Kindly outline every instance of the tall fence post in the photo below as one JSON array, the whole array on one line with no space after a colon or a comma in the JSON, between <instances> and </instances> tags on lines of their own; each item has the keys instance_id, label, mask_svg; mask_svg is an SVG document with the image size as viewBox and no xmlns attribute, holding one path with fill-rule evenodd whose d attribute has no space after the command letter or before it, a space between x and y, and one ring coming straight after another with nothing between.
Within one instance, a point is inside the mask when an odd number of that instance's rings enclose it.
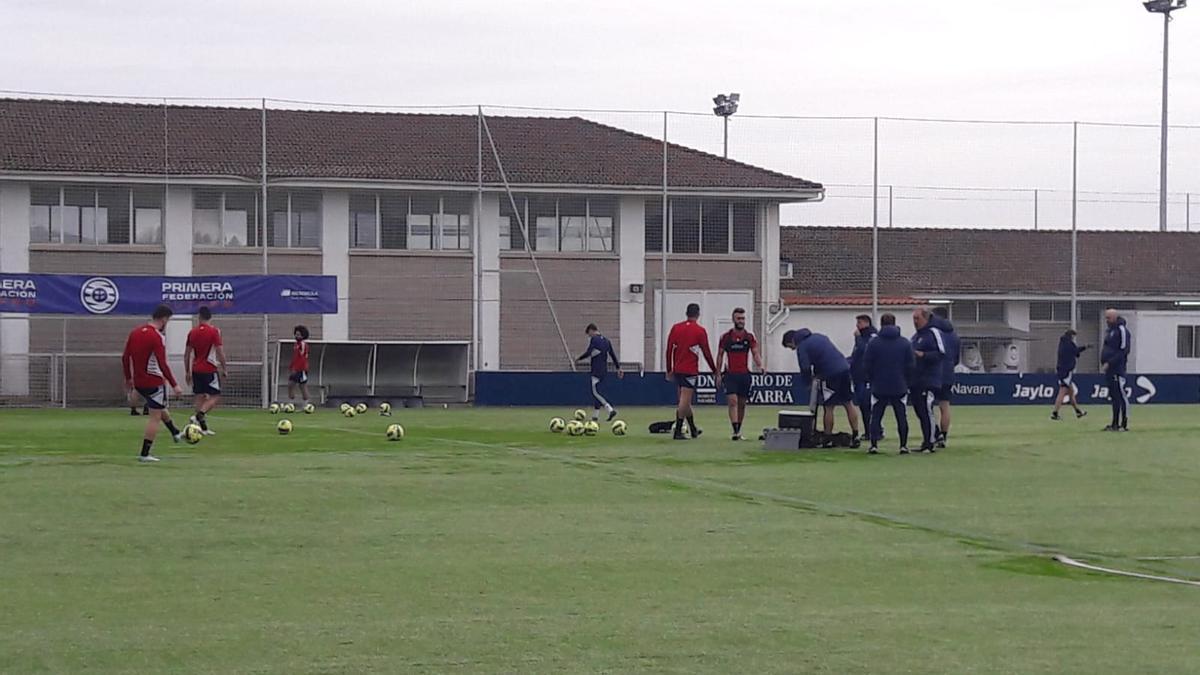
<instances>
[{"instance_id":1,"label":"tall fence post","mask_svg":"<svg viewBox=\"0 0 1200 675\"><path fill-rule=\"evenodd\" d=\"M667 324L666 314L668 282L667 278L668 272L667 256L670 238L669 225L668 192L668 111L663 111L662 171L662 192L661 257L661 295L658 309L659 315L659 341L660 348L657 349L659 355L665 354L667 334L666 328ZM670 364L666 364L664 356L663 370L670 370Z\"/></svg>"},{"instance_id":2,"label":"tall fence post","mask_svg":"<svg viewBox=\"0 0 1200 675\"><path fill-rule=\"evenodd\" d=\"M1039 229L1039 189L1033 189L1033 226L1035 231Z\"/></svg>"},{"instance_id":3,"label":"tall fence post","mask_svg":"<svg viewBox=\"0 0 1200 675\"><path fill-rule=\"evenodd\" d=\"M879 282L878 278L879 262L879 207L878 203L879 195L879 117L874 117L873 122L873 198L872 221L872 313L873 321L878 323L879 317ZM889 228L891 217L891 188L889 184Z\"/></svg>"},{"instance_id":4,"label":"tall fence post","mask_svg":"<svg viewBox=\"0 0 1200 675\"><path fill-rule=\"evenodd\" d=\"M263 275L269 275L267 230L269 215L267 204L268 195L267 184L267 116L266 98L262 98L261 114L261 228L259 236L262 249L261 269ZM270 389L270 364L269 351L270 339L269 316L264 313L262 323L261 394L261 403L264 408L268 406L272 397Z\"/></svg>"},{"instance_id":5,"label":"tall fence post","mask_svg":"<svg viewBox=\"0 0 1200 675\"><path fill-rule=\"evenodd\" d=\"M1076 120L1073 124L1072 175L1071 222L1071 327L1074 331L1077 327L1078 315L1077 283L1078 279L1078 224L1077 220L1078 202L1078 130L1079 124Z\"/></svg>"},{"instance_id":6,"label":"tall fence post","mask_svg":"<svg viewBox=\"0 0 1200 675\"><path fill-rule=\"evenodd\" d=\"M893 228L893 193L894 185L890 184L888 186L888 227Z\"/></svg>"},{"instance_id":7,"label":"tall fence post","mask_svg":"<svg viewBox=\"0 0 1200 675\"><path fill-rule=\"evenodd\" d=\"M1190 232L1190 192L1185 194L1185 231Z\"/></svg>"},{"instance_id":8,"label":"tall fence post","mask_svg":"<svg viewBox=\"0 0 1200 675\"><path fill-rule=\"evenodd\" d=\"M68 367L67 363L68 345L68 319L64 317L62 321L62 366L60 375L61 377L61 407L65 410L68 406Z\"/></svg>"}]
</instances>

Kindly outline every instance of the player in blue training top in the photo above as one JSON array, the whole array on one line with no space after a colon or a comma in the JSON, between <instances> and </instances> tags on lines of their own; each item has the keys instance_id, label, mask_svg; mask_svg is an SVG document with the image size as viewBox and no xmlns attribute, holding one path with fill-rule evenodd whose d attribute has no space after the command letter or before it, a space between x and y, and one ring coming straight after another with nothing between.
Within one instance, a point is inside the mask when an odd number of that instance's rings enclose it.
<instances>
[{"instance_id":1,"label":"player in blue training top","mask_svg":"<svg viewBox=\"0 0 1200 675\"><path fill-rule=\"evenodd\" d=\"M598 386L606 377L608 372L607 362L610 357L616 369L617 378L623 378L623 372L620 367L620 363L610 341L600 333L595 324L589 324L586 328L586 333L590 339L588 349L575 361L580 362L590 359L590 370L591 392L594 407L592 419L598 420L600 407L605 408L608 412L608 421L612 421L617 415L616 409L599 393Z\"/></svg>"}]
</instances>

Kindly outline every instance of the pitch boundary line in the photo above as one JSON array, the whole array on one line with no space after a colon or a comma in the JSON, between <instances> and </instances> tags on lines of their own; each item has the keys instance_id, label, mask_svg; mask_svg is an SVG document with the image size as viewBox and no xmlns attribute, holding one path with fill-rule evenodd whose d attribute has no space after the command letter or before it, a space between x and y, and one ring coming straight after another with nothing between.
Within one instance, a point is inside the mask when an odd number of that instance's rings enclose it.
<instances>
[{"instance_id":1,"label":"pitch boundary line","mask_svg":"<svg viewBox=\"0 0 1200 675\"><path fill-rule=\"evenodd\" d=\"M1060 554L1052 557L1054 561L1071 567L1118 576L1200 587L1200 581L1185 579L1174 577L1146 574L1142 573L1095 565Z\"/></svg>"}]
</instances>

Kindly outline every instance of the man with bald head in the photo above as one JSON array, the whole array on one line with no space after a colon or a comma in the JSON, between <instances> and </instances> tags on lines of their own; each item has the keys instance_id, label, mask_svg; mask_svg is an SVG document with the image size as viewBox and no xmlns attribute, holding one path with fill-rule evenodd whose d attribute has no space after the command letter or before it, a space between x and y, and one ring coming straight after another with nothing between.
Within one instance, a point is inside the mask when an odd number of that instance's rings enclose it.
<instances>
[{"instance_id":1,"label":"man with bald head","mask_svg":"<svg viewBox=\"0 0 1200 675\"><path fill-rule=\"evenodd\" d=\"M923 439L919 452L935 452L933 432L932 410L936 391L941 389L943 381L943 364L947 351L943 334L932 322L933 312L927 307L921 307L913 310L913 322L916 332L911 341L916 363L915 373L911 383L910 401L921 427Z\"/></svg>"},{"instance_id":2,"label":"man with bald head","mask_svg":"<svg viewBox=\"0 0 1200 675\"><path fill-rule=\"evenodd\" d=\"M1126 389L1126 370L1132 336L1127 327L1125 319L1116 310L1110 308L1105 311L1106 330L1101 355L1102 368L1106 378L1109 396L1112 406L1112 423L1103 430L1107 431L1128 431L1128 421L1129 401Z\"/></svg>"}]
</instances>

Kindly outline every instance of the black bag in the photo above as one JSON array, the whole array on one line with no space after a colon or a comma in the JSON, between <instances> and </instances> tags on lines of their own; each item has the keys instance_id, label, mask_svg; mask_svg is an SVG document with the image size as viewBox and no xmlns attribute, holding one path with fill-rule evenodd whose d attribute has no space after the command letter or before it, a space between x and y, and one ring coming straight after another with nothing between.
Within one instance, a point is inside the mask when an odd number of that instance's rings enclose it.
<instances>
[{"instance_id":1,"label":"black bag","mask_svg":"<svg viewBox=\"0 0 1200 675\"><path fill-rule=\"evenodd\" d=\"M664 421L662 422L654 422L649 425L649 432L652 434L663 434L672 432L674 425L674 421Z\"/></svg>"}]
</instances>

